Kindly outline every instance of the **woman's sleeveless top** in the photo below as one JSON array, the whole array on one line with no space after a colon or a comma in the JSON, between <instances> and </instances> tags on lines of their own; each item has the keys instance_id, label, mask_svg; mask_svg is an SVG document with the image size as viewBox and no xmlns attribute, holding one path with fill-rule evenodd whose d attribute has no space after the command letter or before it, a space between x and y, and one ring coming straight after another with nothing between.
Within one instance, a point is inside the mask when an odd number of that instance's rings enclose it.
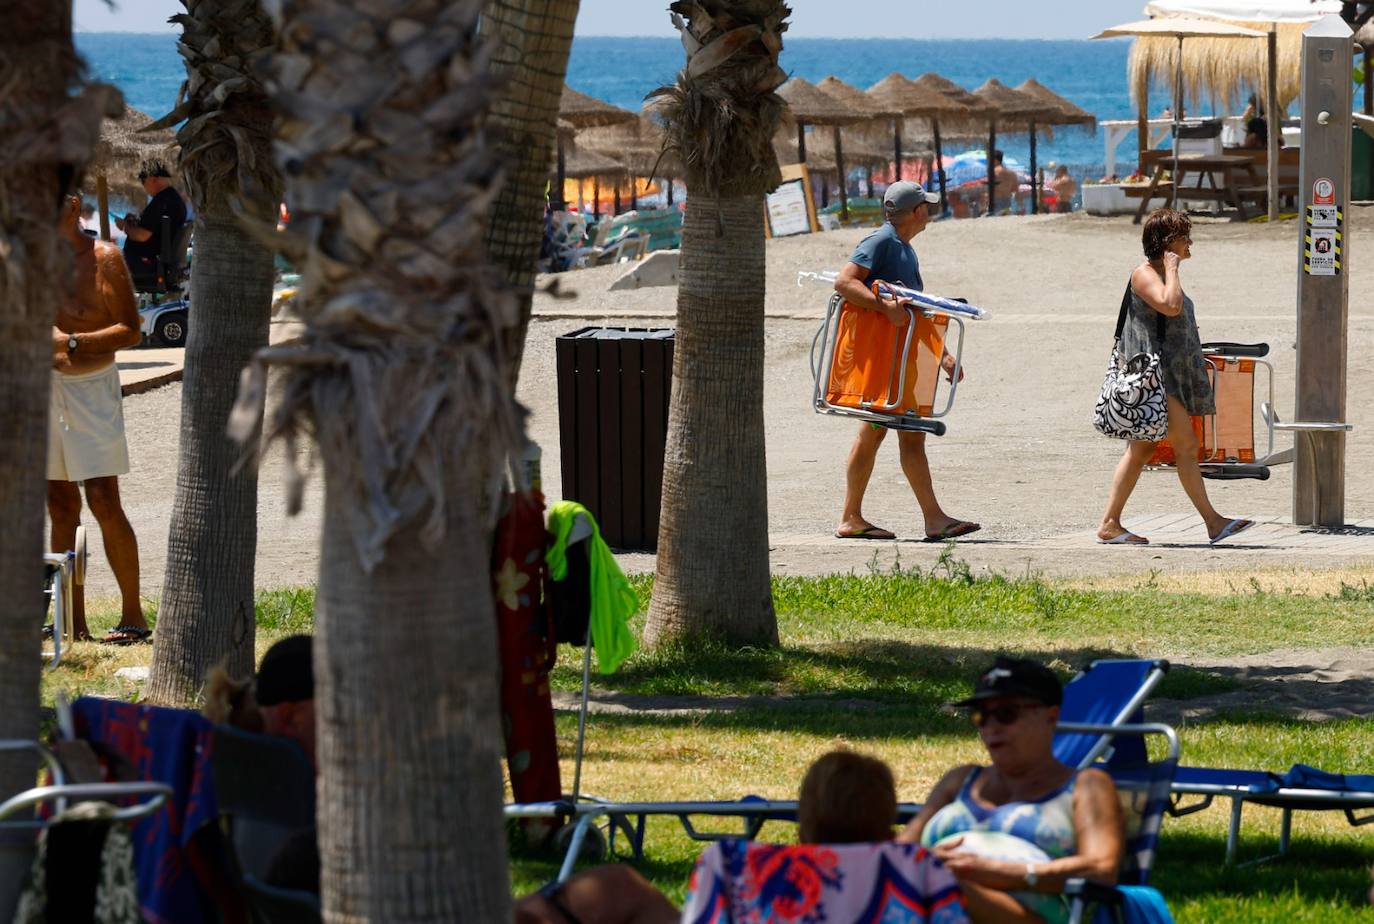
<instances>
[{"instance_id":1,"label":"woman's sleeveless top","mask_svg":"<svg viewBox=\"0 0 1374 924\"><path fill-rule=\"evenodd\" d=\"M1132 290L1131 303L1121 337L1121 353L1127 357L1143 352L1159 354L1165 392L1178 399L1191 415L1197 416L1215 413L1215 400L1206 362L1203 357L1191 299L1185 295L1183 310L1178 316L1168 317L1157 312ZM1161 341L1158 336L1158 321L1164 317L1164 335Z\"/></svg>"},{"instance_id":2,"label":"woman's sleeveless top","mask_svg":"<svg viewBox=\"0 0 1374 924\"><path fill-rule=\"evenodd\" d=\"M980 767L970 773L954 800L939 810L926 825L920 841L928 848L945 839L970 832L993 832L1012 836L1036 846L1052 860L1075 854L1077 849L1073 819L1074 789L1077 773L1062 786L1038 800L1006 803L992 808L978 803L971 794L972 786L984 769ZM1068 920L1067 907L1062 897L1046 893L1012 892L1013 896L1025 907L1043 917L1051 924Z\"/></svg>"}]
</instances>

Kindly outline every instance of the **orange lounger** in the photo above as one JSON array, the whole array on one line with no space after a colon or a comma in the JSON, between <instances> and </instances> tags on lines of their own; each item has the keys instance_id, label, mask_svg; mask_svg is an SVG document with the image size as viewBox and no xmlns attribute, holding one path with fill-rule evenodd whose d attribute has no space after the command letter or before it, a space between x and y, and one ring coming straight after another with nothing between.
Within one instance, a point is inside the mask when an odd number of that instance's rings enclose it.
<instances>
[{"instance_id":1,"label":"orange lounger","mask_svg":"<svg viewBox=\"0 0 1374 924\"><path fill-rule=\"evenodd\" d=\"M1268 353L1268 344L1207 343L1202 345L1215 395L1216 413L1191 417L1193 429L1199 440L1198 460L1204 477L1215 479L1268 479L1270 465L1290 460L1291 454L1274 454L1273 374L1271 365L1262 358ZM1255 397L1256 373L1261 366L1267 373L1268 399L1260 404L1260 417L1267 430L1268 444L1264 454L1259 456L1255 443ZM1167 440L1160 441L1147 465L1152 468L1173 467L1176 463L1175 451Z\"/></svg>"},{"instance_id":2,"label":"orange lounger","mask_svg":"<svg viewBox=\"0 0 1374 924\"><path fill-rule=\"evenodd\" d=\"M941 380L941 364L952 319L958 335L953 354L957 363L962 352L963 319L929 306L908 307L908 322L896 327L881 313L849 305L837 294L831 297L825 319L813 342L812 361L815 409L820 413L854 417L893 428L943 435L947 427L941 419L952 407L957 384L957 373L948 385L942 408L936 409Z\"/></svg>"}]
</instances>

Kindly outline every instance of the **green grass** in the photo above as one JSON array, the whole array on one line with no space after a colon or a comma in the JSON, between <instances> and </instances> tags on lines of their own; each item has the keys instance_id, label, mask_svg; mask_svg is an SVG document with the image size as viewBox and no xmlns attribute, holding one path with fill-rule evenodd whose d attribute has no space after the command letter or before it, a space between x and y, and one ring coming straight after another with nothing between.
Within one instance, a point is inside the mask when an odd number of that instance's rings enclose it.
<instances>
[{"instance_id":1,"label":"green grass","mask_svg":"<svg viewBox=\"0 0 1374 924\"><path fill-rule=\"evenodd\" d=\"M1221 593L1164 587L1153 577L1095 580L1091 587L1027 577L977 576L948 555L934 568L808 578L776 577L772 585L783 645L777 649L736 649L721 645L670 646L634 655L612 676L593 675L596 690L644 696L731 697L725 709L665 714L593 714L589 720L583 791L614 799L735 798L747 792L792 799L805 765L839 743L877 754L892 764L902 799L921 801L943 769L983 757L970 725L944 704L967 694L979 669L997 652L1014 651L1042 658L1065 677L1094 657L1131 656L1218 658L1277 649L1374 644L1374 585L1362 578L1320 576L1328 592L1297 594L1283 590L1302 580L1261 583L1240 575L1212 583ZM1337 812L1296 815L1292 856L1283 862L1238 870L1221 865L1228 812L1221 806L1166 823L1155 877L1180 923L1374 921L1364 899L1374 847ZM1355 771L1368 769L1374 756L1374 721L1358 719L1313 723L1260 712L1233 711L1179 725L1187 763L1282 770L1297 762ZM69 662L45 677L45 703L57 689L134 698L138 686L112 677L116 667L147 661L150 649L77 645ZM686 838L674 820L650 821L646 856L634 865L677 902L700 846ZM259 652L281 635L311 630L315 593L299 589L262 592L257 609ZM1184 701L1239 689L1232 677L1176 665L1156 695ZM511 840L514 893L524 894L556 875L557 859L523 845L518 829ZM1247 809L1242 859L1275 851L1279 812L1253 806ZM552 684L565 693L580 688L581 650L563 646ZM570 787L577 716L560 712L556 722L565 783ZM795 827L773 824L763 836L783 840L795 838ZM647 605L653 577L635 576L631 583ZM115 613L96 613L92 625L113 625Z\"/></svg>"}]
</instances>

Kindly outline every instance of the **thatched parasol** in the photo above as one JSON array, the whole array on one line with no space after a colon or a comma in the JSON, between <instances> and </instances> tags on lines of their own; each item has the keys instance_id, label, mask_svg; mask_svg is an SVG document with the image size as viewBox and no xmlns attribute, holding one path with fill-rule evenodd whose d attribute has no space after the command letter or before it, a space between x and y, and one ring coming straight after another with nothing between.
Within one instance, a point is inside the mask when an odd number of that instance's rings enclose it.
<instances>
[{"instance_id":1,"label":"thatched parasol","mask_svg":"<svg viewBox=\"0 0 1374 924\"><path fill-rule=\"evenodd\" d=\"M661 123L648 111L639 114L635 121L604 127L588 129L580 134L578 145L618 160L628 168L632 175L645 177L682 177L684 173L680 162L674 154L664 152L664 133ZM671 180L668 186L668 203L672 202Z\"/></svg>"},{"instance_id":2,"label":"thatched parasol","mask_svg":"<svg viewBox=\"0 0 1374 924\"><path fill-rule=\"evenodd\" d=\"M575 131L635 122L638 116L634 113L574 90L565 83L560 100L559 121L569 124ZM566 155L566 140L561 130L557 135L557 201L553 202L554 209L562 209L567 205L563 200L564 181L568 175L565 169Z\"/></svg>"},{"instance_id":3,"label":"thatched parasol","mask_svg":"<svg viewBox=\"0 0 1374 924\"><path fill-rule=\"evenodd\" d=\"M622 161L580 143L567 145L551 179L561 186L568 179L592 179L594 194L594 217L599 217L600 184L603 179L614 183L618 200L621 181L629 175L630 171ZM561 187L557 196L559 202L564 202ZM560 210L556 205L554 210Z\"/></svg>"},{"instance_id":4,"label":"thatched parasol","mask_svg":"<svg viewBox=\"0 0 1374 924\"><path fill-rule=\"evenodd\" d=\"M896 174L900 175L902 155L901 140L902 119L904 114L901 108L871 97L866 93L832 75L817 83L817 89L856 112L865 113L875 128L880 122L890 122L894 135L894 150L890 153L881 151L872 143L867 133L867 126L858 122L855 127L841 131L845 150L849 151L854 162L868 168L868 195L872 195L872 167L885 166L895 154Z\"/></svg>"},{"instance_id":5,"label":"thatched parasol","mask_svg":"<svg viewBox=\"0 0 1374 924\"><path fill-rule=\"evenodd\" d=\"M840 132L841 127L858 123L873 118L865 113L859 112L821 91L803 78L794 77L781 86L777 92L787 103L792 117L797 126L798 148L798 159L804 162L806 158L805 141L805 124L833 127L836 167L840 174L841 221L848 219L847 196L844 179L843 143Z\"/></svg>"},{"instance_id":6,"label":"thatched parasol","mask_svg":"<svg viewBox=\"0 0 1374 924\"><path fill-rule=\"evenodd\" d=\"M1047 126L1079 126L1096 128L1095 116L1041 84L1032 77L1015 88L1016 92L1041 102L1050 114L1043 123ZM1035 125L1031 124L1030 168L1033 191L1032 213L1038 213L1041 190L1041 184L1037 163L1036 136Z\"/></svg>"},{"instance_id":7,"label":"thatched parasol","mask_svg":"<svg viewBox=\"0 0 1374 924\"><path fill-rule=\"evenodd\" d=\"M1164 17L1130 23L1105 29L1092 38L1098 39L1128 36L1166 38L1170 45L1176 46L1174 51L1173 170L1176 176L1178 164L1178 133L1183 103L1184 81L1184 39L1191 39L1194 45L1199 40L1224 40L1236 51L1236 38L1263 38L1266 33L1220 21L1185 17ZM1148 117L1145 91L1137 93L1142 135L1144 123ZM1171 206L1176 205L1177 189L1175 184L1171 184ZM1271 176L1276 176L1276 164L1271 160L1269 167ZM1276 208L1275 196L1270 196L1271 212ZM1132 54L1134 61L1138 48L1133 47ZM1274 137L1271 152L1278 140ZM1270 106L1271 118L1275 109ZM1148 81L1149 68L1145 70Z\"/></svg>"},{"instance_id":8,"label":"thatched parasol","mask_svg":"<svg viewBox=\"0 0 1374 924\"><path fill-rule=\"evenodd\" d=\"M1035 98L1018 92L992 77L972 93L993 108L993 112L988 119L988 143L987 152L988 216L995 214L995 153L998 127L1015 131L1028 131L1031 141L1031 158L1030 169L1033 177L1037 171L1036 154L1036 123L1044 124L1054 117L1055 109ZM1038 204L1033 203L1033 209L1038 210Z\"/></svg>"},{"instance_id":9,"label":"thatched parasol","mask_svg":"<svg viewBox=\"0 0 1374 924\"><path fill-rule=\"evenodd\" d=\"M988 106L957 85L933 74L927 74L915 82L894 71L869 89L866 95L880 104L899 108L905 117L925 118L931 123L941 201L942 215L947 208L947 193L944 174L939 166L942 162L942 149L941 122L952 119L963 121L987 111ZM894 133L894 146L899 152L901 147L900 131ZM900 176L901 162L899 155L895 175Z\"/></svg>"},{"instance_id":10,"label":"thatched parasol","mask_svg":"<svg viewBox=\"0 0 1374 924\"><path fill-rule=\"evenodd\" d=\"M139 131L154 121L149 115L127 106L118 119L107 119L102 124L101 134L88 171L94 177L102 240L109 240L108 199L111 191L135 204L143 202L148 196L137 176L145 160L160 159L175 175L178 159L178 150L174 131L169 130Z\"/></svg>"}]
</instances>

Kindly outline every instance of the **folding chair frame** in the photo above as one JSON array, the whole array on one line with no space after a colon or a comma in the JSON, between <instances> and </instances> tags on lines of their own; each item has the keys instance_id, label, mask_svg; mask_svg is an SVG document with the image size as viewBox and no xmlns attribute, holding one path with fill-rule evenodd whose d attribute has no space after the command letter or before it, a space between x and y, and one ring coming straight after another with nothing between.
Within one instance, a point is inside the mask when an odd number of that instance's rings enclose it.
<instances>
[{"instance_id":1,"label":"folding chair frame","mask_svg":"<svg viewBox=\"0 0 1374 924\"><path fill-rule=\"evenodd\" d=\"M1202 343L1204 358L1220 376L1226 367L1244 361L1253 362L1256 368L1263 367L1266 373L1265 398L1260 404L1260 415L1265 435L1265 453L1251 462L1226 458L1215 446L1211 457L1198 460L1204 478L1218 480L1269 479L1269 466L1292 462L1292 450L1275 451L1275 434L1278 417L1274 409L1274 366L1263 358L1268 352L1268 344L1242 344L1226 342ZM1202 415L1204 431L1216 432L1217 413ZM1152 464L1145 467L1151 471L1173 470L1173 464Z\"/></svg>"},{"instance_id":2,"label":"folding chair frame","mask_svg":"<svg viewBox=\"0 0 1374 924\"><path fill-rule=\"evenodd\" d=\"M909 316L905 337L894 342L893 373L888 385L889 402L868 402L857 408L831 403L826 396L835 351L839 337L839 324L845 302L839 293L830 296L825 317L814 338L811 350L811 369L813 380L813 406L818 413L851 417L895 429L944 435L947 426L940 420L952 409L957 391L965 329L964 321L956 314L929 307L916 308L910 305L904 306ZM931 317L942 316L956 327L957 335L954 352L955 367L951 372L944 406L925 417L911 411L901 414L892 413L900 406L906 391L907 368L920 316Z\"/></svg>"},{"instance_id":3,"label":"folding chair frame","mask_svg":"<svg viewBox=\"0 0 1374 924\"><path fill-rule=\"evenodd\" d=\"M43 656L48 659L48 669L54 669L61 662L63 641L71 632L71 616L74 605L74 585L84 584L87 556L87 548L85 527L78 525L74 544L75 548L64 553L44 553L44 563L56 569L49 581L45 591L52 598L53 620L53 644L51 652L44 651Z\"/></svg>"}]
</instances>

